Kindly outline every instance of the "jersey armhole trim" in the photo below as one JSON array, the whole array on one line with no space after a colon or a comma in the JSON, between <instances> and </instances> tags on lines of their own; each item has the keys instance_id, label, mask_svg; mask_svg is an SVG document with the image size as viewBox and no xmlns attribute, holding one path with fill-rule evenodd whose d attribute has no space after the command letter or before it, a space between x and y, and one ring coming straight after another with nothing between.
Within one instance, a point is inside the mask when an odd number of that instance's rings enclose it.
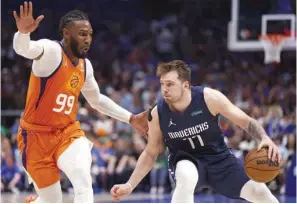
<instances>
[{"instance_id":1,"label":"jersey armhole trim","mask_svg":"<svg viewBox=\"0 0 297 204\"><path fill-rule=\"evenodd\" d=\"M86 59L84 57L84 82L86 79L87 70L86 63Z\"/></svg>"},{"instance_id":2,"label":"jersey armhole trim","mask_svg":"<svg viewBox=\"0 0 297 204\"><path fill-rule=\"evenodd\" d=\"M208 113L212 116L216 118L217 118L219 114L213 115L213 113L211 112L205 99L204 92L206 87L203 87L202 92L202 98Z\"/></svg>"},{"instance_id":3,"label":"jersey armhole trim","mask_svg":"<svg viewBox=\"0 0 297 204\"><path fill-rule=\"evenodd\" d=\"M155 107L156 106L158 105L156 104L154 105L149 109L148 120L149 122L152 121L153 118L151 113L152 111Z\"/></svg>"},{"instance_id":4,"label":"jersey armhole trim","mask_svg":"<svg viewBox=\"0 0 297 204\"><path fill-rule=\"evenodd\" d=\"M42 53L40 55L33 59L34 60L38 61L38 60L42 59L41 58L44 54L44 47L42 45Z\"/></svg>"}]
</instances>

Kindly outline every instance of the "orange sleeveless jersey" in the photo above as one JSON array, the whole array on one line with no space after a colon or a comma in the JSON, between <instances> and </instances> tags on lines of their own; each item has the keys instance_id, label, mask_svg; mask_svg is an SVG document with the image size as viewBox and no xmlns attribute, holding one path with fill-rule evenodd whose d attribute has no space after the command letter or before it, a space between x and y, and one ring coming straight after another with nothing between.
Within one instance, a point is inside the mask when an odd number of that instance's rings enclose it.
<instances>
[{"instance_id":1,"label":"orange sleeveless jersey","mask_svg":"<svg viewBox=\"0 0 297 204\"><path fill-rule=\"evenodd\" d=\"M73 65L71 61L62 49L62 60L58 68L48 77L37 77L32 73L31 73L25 108L23 118L22 118L27 127L31 124L33 129L34 126L47 127L54 129L58 129L63 128L72 123L75 122L77 109L78 98L86 76L86 64L84 59L79 59L79 62L77 66Z\"/></svg>"}]
</instances>

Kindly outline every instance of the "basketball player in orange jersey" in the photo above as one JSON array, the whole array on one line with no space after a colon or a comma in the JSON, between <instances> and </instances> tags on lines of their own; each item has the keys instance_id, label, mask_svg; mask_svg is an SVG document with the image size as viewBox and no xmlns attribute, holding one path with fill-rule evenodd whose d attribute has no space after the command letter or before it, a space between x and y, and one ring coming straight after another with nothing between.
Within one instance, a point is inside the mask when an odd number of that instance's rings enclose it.
<instances>
[{"instance_id":1,"label":"basketball player in orange jersey","mask_svg":"<svg viewBox=\"0 0 297 204\"><path fill-rule=\"evenodd\" d=\"M18 147L22 156L23 164L39 196L35 201L48 203L55 202L62 202L62 195L59 172L61 170L67 175L73 186L75 195L74 202L93 202L93 196L92 181L90 173L92 144L85 136L76 117L78 98L80 91L92 107L102 113L119 120L130 124L136 129L143 133L147 132L148 128L146 111L136 116L119 106L109 98L101 94L93 74L93 66L86 56L92 41L93 30L86 14L80 11L72 11L63 16L60 22L60 32L63 38L59 43L48 39L43 39L36 41L30 41L30 35L38 26L44 16L40 16L34 20L32 3L25 2L20 7L20 14L13 12L18 30L13 39L13 47L17 54L33 60L32 71L29 84L24 114L21 120L18 135Z\"/></svg>"}]
</instances>

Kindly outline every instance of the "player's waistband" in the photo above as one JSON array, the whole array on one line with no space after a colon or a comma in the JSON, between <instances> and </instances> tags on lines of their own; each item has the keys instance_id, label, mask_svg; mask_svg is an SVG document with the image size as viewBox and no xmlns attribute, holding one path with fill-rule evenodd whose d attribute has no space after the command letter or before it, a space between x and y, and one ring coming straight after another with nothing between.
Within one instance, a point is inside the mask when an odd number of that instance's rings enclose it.
<instances>
[{"instance_id":1,"label":"player's waistband","mask_svg":"<svg viewBox=\"0 0 297 204\"><path fill-rule=\"evenodd\" d=\"M20 122L20 127L28 131L39 132L61 132L66 130L67 131L72 131L76 129L80 129L80 123L77 121L73 121L75 122L71 123L64 127L56 127L44 126L33 124L28 123L21 119Z\"/></svg>"}]
</instances>

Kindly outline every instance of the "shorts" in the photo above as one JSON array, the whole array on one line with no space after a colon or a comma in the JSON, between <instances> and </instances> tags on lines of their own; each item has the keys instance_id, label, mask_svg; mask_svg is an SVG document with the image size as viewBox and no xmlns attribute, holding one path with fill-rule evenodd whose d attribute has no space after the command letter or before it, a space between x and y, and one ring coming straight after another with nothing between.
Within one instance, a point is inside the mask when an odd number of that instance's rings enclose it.
<instances>
[{"instance_id":1,"label":"shorts","mask_svg":"<svg viewBox=\"0 0 297 204\"><path fill-rule=\"evenodd\" d=\"M49 186L59 181L60 179L60 171L57 165L57 161L59 157L69 146L75 139L84 136L84 132L81 130L79 122L75 122L69 125L63 129L59 129L54 131L47 131L45 127L38 126L34 125L22 125L27 123L22 122L18 130L17 141L19 150L22 158L22 162L24 167L29 175L36 184L38 188L44 188Z\"/></svg>"},{"instance_id":2,"label":"shorts","mask_svg":"<svg viewBox=\"0 0 297 204\"><path fill-rule=\"evenodd\" d=\"M210 188L216 192L231 198L240 198L240 192L245 183L250 180L247 176L244 170L243 164L228 150L220 155L213 155L203 156L201 155L198 157L185 152L179 151L176 155L169 154L169 173L175 181L175 170L177 162L181 160L189 160L193 162L196 166L198 171L199 177L197 185L195 190L197 191L205 187Z\"/></svg>"}]
</instances>

